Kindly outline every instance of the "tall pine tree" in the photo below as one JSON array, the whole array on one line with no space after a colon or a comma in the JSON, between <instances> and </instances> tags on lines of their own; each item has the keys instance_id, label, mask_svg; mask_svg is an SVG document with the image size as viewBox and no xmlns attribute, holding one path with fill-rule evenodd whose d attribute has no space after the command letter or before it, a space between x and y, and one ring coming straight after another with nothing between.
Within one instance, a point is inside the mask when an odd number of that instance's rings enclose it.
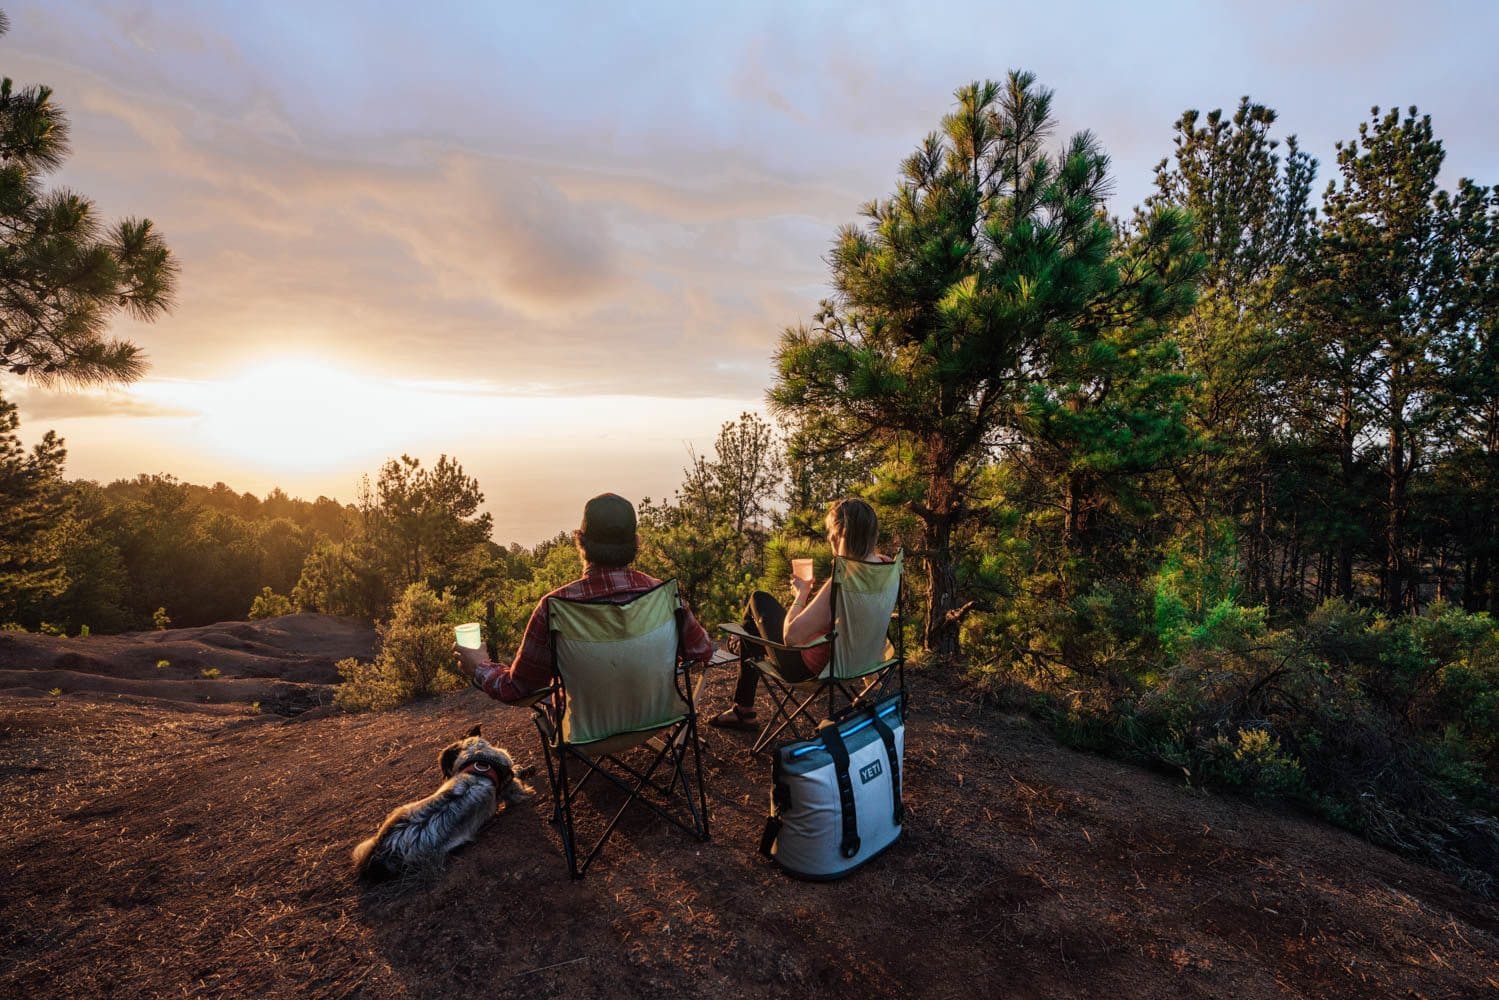
<instances>
[{"instance_id":1,"label":"tall pine tree","mask_svg":"<svg viewBox=\"0 0 1499 1000\"><path fill-rule=\"evenodd\" d=\"M944 655L957 652L960 616L954 532L975 517L976 477L1001 449L1022 449L1069 407L1091 408L1112 392L1108 369L1115 355L1136 349L1131 331L1155 327L1189 309L1199 266L1186 218L1170 208L1151 212L1125 252L1104 213L1109 161L1089 132L1076 135L1054 155L1043 149L1053 126L1050 94L1028 73L1012 72L1005 83L974 83L957 91L957 107L905 162L896 194L865 207L866 224L842 229L830 255L835 296L823 303L812 324L785 331L771 403L832 454L863 443L900 453L912 466L906 506L919 518L928 603L924 634L926 647ZM1069 520L1069 531L1085 530L1093 485L1086 467L1065 470L1078 516ZM1111 430L1128 438L1128 425L1111 419Z\"/></svg>"},{"instance_id":2,"label":"tall pine tree","mask_svg":"<svg viewBox=\"0 0 1499 1000\"><path fill-rule=\"evenodd\" d=\"M1247 543L1242 547L1248 593L1262 599L1270 595L1271 466L1283 420L1287 338L1280 303L1296 278L1312 232L1313 211L1308 202L1317 162L1299 149L1294 135L1281 142L1270 135L1276 112L1245 97L1233 113L1186 111L1176 123L1175 154L1156 168L1157 192L1146 205L1171 204L1189 211L1206 264L1197 305L1173 330L1195 379L1190 396L1190 420L1202 446L1181 457L1174 470L1201 553L1205 553L1221 519L1230 517Z\"/></svg>"},{"instance_id":3,"label":"tall pine tree","mask_svg":"<svg viewBox=\"0 0 1499 1000\"><path fill-rule=\"evenodd\" d=\"M1429 119L1412 106L1403 118L1397 108L1383 115L1376 107L1355 140L1337 144L1339 175L1326 190L1318 249L1318 274L1309 291L1320 307L1316 343L1336 365L1337 382L1331 387L1350 425L1342 430L1339 445L1345 463L1360 441L1363 421L1380 428L1379 463L1383 480L1383 509L1380 523L1383 603L1392 615L1408 609L1415 600L1416 568L1407 549L1411 481L1430 456L1454 399L1441 360L1460 321L1463 294L1454 238L1457 234L1451 197L1436 186L1445 153Z\"/></svg>"}]
</instances>

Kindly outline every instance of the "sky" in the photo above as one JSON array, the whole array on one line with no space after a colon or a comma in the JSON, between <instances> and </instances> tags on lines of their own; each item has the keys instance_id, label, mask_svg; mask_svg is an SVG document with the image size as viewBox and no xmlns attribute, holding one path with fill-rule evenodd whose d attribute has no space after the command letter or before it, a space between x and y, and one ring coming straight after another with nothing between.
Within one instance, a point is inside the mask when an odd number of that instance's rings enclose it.
<instances>
[{"instance_id":1,"label":"sky","mask_svg":"<svg viewBox=\"0 0 1499 1000\"><path fill-rule=\"evenodd\" d=\"M1244 94L1279 111L1278 135L1294 134L1320 162L1318 194L1330 176L1336 140L1352 137L1373 106L1419 105L1447 147L1445 181L1499 182L1499 70L1492 55L1499 3L1281 2L785 4L151 3L47 1L4 4L13 27L0 41L0 72L22 85L49 84L72 121L72 155L51 180L89 195L105 218L151 217L182 264L176 308L150 325L120 320L114 331L145 348L153 367L141 383L104 392L64 393L0 379L0 392L19 404L27 440L52 427L67 439L69 476L107 481L150 471L252 491L353 499L359 479L391 456L453 454L481 483L499 542L532 543L575 525L585 498L609 489L634 499L671 495L692 450L707 453L721 422L763 407L780 330L808 319L828 289L825 255L838 226L858 220L859 206L893 191L899 162L951 107L956 87L1023 67L1056 93L1057 139L1089 128L1114 159L1113 211L1124 213L1150 193L1155 164L1171 152L1172 124L1186 108L1232 108Z\"/></svg>"}]
</instances>

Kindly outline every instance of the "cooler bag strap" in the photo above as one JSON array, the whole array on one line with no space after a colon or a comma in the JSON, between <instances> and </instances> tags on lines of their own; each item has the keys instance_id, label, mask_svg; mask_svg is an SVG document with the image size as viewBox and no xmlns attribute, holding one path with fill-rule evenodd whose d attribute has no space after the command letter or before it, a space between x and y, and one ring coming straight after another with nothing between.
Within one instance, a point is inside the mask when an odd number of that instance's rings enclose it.
<instances>
[{"instance_id":1,"label":"cooler bag strap","mask_svg":"<svg viewBox=\"0 0 1499 1000\"><path fill-rule=\"evenodd\" d=\"M890 768L890 779L894 806L893 819L895 825L902 825L904 811L901 788L901 763L897 750L894 733L876 711L871 716L873 727L882 739L886 750Z\"/></svg>"},{"instance_id":2,"label":"cooler bag strap","mask_svg":"<svg viewBox=\"0 0 1499 1000\"><path fill-rule=\"evenodd\" d=\"M777 815L771 815L767 819L759 845L759 852L766 857L772 857L772 851L783 823Z\"/></svg>"},{"instance_id":3,"label":"cooler bag strap","mask_svg":"<svg viewBox=\"0 0 1499 1000\"><path fill-rule=\"evenodd\" d=\"M760 854L772 858L772 851L783 824L779 812L790 805L790 797L789 788L778 780L779 759L775 766L777 777L773 789L773 807L765 825L759 847Z\"/></svg>"},{"instance_id":4,"label":"cooler bag strap","mask_svg":"<svg viewBox=\"0 0 1499 1000\"><path fill-rule=\"evenodd\" d=\"M840 849L845 858L854 858L859 852L860 842L853 789L849 771L850 756L836 724L826 720L820 727L819 734L821 741L833 760L840 798L843 833Z\"/></svg>"}]
</instances>

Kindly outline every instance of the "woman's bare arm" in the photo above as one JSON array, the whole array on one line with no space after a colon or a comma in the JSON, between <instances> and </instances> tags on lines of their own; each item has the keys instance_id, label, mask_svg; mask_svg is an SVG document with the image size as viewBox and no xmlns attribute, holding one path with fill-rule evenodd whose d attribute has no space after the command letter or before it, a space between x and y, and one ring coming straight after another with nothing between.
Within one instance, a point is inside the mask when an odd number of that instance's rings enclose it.
<instances>
[{"instance_id":1,"label":"woman's bare arm","mask_svg":"<svg viewBox=\"0 0 1499 1000\"><path fill-rule=\"evenodd\" d=\"M800 645L812 641L828 631L832 623L831 600L831 580L825 582L816 595L802 608L798 609L795 604L789 609L785 623L783 634L788 645Z\"/></svg>"}]
</instances>

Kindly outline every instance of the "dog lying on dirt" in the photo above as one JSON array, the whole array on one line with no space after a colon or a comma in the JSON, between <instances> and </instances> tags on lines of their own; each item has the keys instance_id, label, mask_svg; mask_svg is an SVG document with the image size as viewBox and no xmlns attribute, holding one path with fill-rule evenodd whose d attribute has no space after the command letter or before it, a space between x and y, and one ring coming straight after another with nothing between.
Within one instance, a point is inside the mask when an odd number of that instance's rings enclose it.
<instances>
[{"instance_id":1,"label":"dog lying on dirt","mask_svg":"<svg viewBox=\"0 0 1499 1000\"><path fill-rule=\"evenodd\" d=\"M352 852L357 875L369 881L380 881L438 865L445 855L472 841L480 830L495 814L500 799L512 804L530 797L534 791L521 780L508 752L480 739L480 726L475 725L464 739L443 749L438 761L447 780L430 797L400 806L388 815L375 836L360 843Z\"/></svg>"}]
</instances>

